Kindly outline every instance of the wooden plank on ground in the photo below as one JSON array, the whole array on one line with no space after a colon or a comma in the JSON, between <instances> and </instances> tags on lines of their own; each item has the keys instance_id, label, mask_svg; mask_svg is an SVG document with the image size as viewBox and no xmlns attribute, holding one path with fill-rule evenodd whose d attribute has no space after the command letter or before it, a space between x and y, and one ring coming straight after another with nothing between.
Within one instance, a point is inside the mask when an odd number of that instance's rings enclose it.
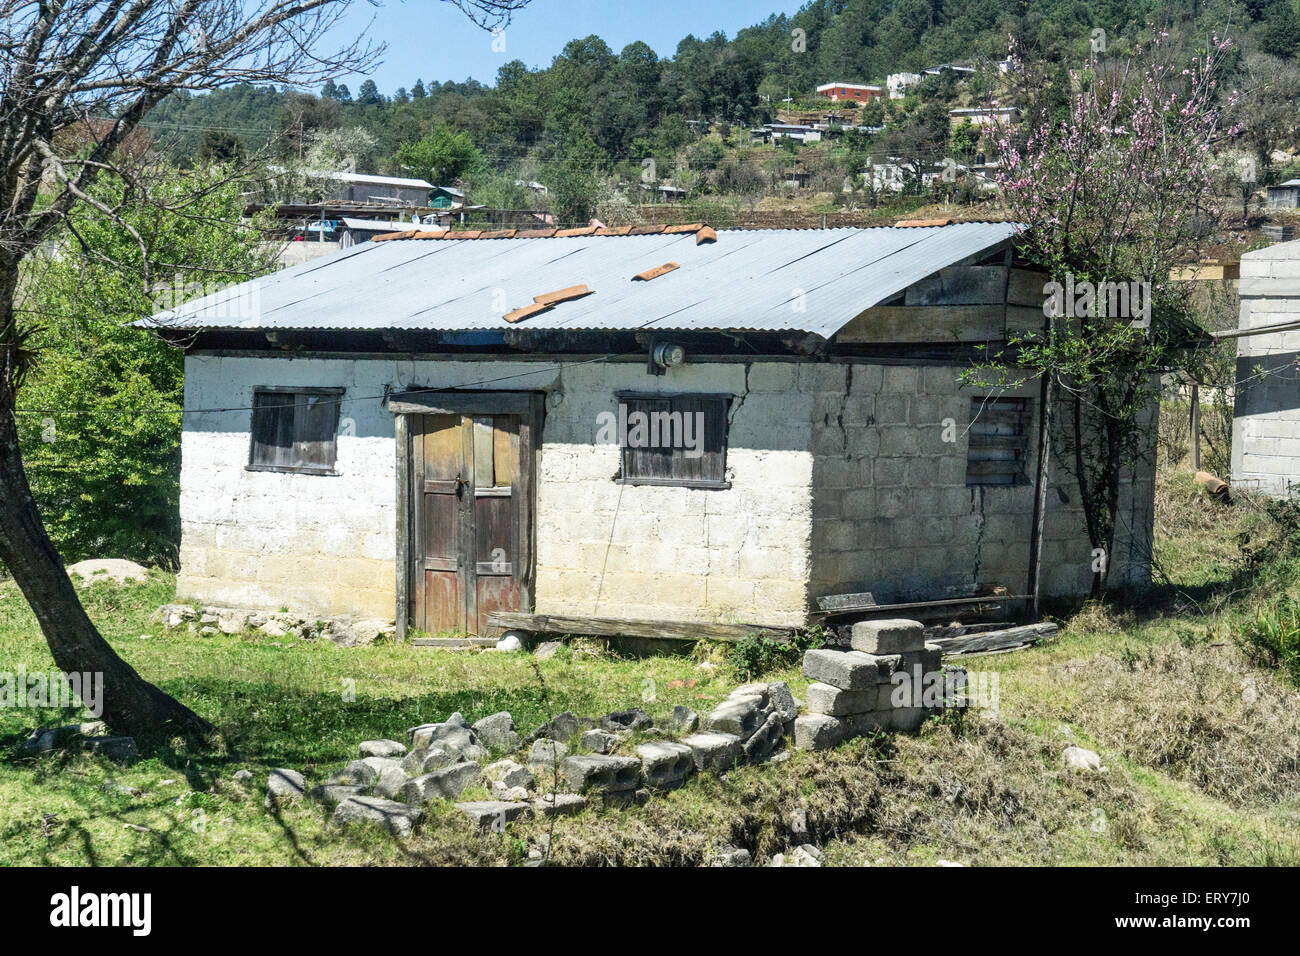
<instances>
[{"instance_id":1,"label":"wooden plank on ground","mask_svg":"<svg viewBox=\"0 0 1300 956\"><path fill-rule=\"evenodd\" d=\"M832 613L839 613L862 610L873 610L879 607L871 592L854 593L823 596L816 599L817 604L823 612Z\"/></svg>"},{"instance_id":2,"label":"wooden plank on ground","mask_svg":"<svg viewBox=\"0 0 1300 956\"><path fill-rule=\"evenodd\" d=\"M940 646L945 656L952 656L991 652L1028 646L1057 633L1058 627L1055 623L1046 622L1035 624L960 636L927 638L927 640Z\"/></svg>"},{"instance_id":3,"label":"wooden plank on ground","mask_svg":"<svg viewBox=\"0 0 1300 956\"><path fill-rule=\"evenodd\" d=\"M754 635L778 641L788 641L793 635L793 629L757 625L635 620L496 611L488 616L488 625L503 629L518 629L532 632L611 637L636 637L667 640L736 642L747 636Z\"/></svg>"}]
</instances>

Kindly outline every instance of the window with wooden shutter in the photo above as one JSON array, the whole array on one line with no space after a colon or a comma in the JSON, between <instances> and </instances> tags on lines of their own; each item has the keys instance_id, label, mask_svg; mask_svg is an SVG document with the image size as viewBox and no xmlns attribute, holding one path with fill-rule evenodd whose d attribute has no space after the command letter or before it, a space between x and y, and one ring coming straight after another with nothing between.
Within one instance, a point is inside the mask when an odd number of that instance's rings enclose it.
<instances>
[{"instance_id":1,"label":"window with wooden shutter","mask_svg":"<svg viewBox=\"0 0 1300 956\"><path fill-rule=\"evenodd\" d=\"M335 475L337 429L342 388L268 388L255 389L253 403L249 470L292 472Z\"/></svg>"},{"instance_id":2,"label":"window with wooden shutter","mask_svg":"<svg viewBox=\"0 0 1300 956\"><path fill-rule=\"evenodd\" d=\"M619 441L621 446L621 470L617 480L630 484L660 485L702 488L727 488L725 469L728 418L731 396L703 394L653 395L623 393L618 396Z\"/></svg>"},{"instance_id":3,"label":"window with wooden shutter","mask_svg":"<svg viewBox=\"0 0 1300 956\"><path fill-rule=\"evenodd\" d=\"M971 425L968 432L967 486L992 485L1016 485L1029 483L1026 461L1028 456L1032 407L1030 398L990 398L976 397L971 400Z\"/></svg>"}]
</instances>

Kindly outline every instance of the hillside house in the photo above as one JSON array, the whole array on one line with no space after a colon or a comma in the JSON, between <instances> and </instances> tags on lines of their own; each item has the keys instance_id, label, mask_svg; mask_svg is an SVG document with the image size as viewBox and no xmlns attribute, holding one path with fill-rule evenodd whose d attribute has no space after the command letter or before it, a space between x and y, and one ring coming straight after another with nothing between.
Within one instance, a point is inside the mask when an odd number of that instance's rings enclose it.
<instances>
[{"instance_id":1,"label":"hillside house","mask_svg":"<svg viewBox=\"0 0 1300 956\"><path fill-rule=\"evenodd\" d=\"M1271 209L1293 209L1300 208L1300 179L1292 179L1274 186L1267 187L1266 194L1267 207Z\"/></svg>"},{"instance_id":2,"label":"hillside house","mask_svg":"<svg viewBox=\"0 0 1300 956\"><path fill-rule=\"evenodd\" d=\"M869 591L880 604L1028 589L1036 522L1042 533L1041 594L1086 594L1093 562L1072 480L1049 456L1045 511L1037 512L1040 439L1039 386L977 390L958 380L982 348L1044 323L1042 276L1016 266L1014 224L971 222L940 226L718 232L703 226L396 233L183 305L142 323L185 351L179 597L211 604L397 620L399 634L496 634L501 612L731 628L803 626L824 596ZM1121 537L1110 563L1114 580L1148 579L1154 471L1144 466L1126 480Z\"/></svg>"},{"instance_id":3,"label":"hillside house","mask_svg":"<svg viewBox=\"0 0 1300 956\"><path fill-rule=\"evenodd\" d=\"M865 103L882 97L886 91L879 86L838 82L823 84L817 87L815 92L819 96L828 98L833 102L850 101L860 103Z\"/></svg>"},{"instance_id":4,"label":"hillside house","mask_svg":"<svg viewBox=\"0 0 1300 956\"><path fill-rule=\"evenodd\" d=\"M889 75L885 78L890 100L902 100L909 91L919 85L922 79L921 74L906 72L900 72Z\"/></svg>"}]
</instances>

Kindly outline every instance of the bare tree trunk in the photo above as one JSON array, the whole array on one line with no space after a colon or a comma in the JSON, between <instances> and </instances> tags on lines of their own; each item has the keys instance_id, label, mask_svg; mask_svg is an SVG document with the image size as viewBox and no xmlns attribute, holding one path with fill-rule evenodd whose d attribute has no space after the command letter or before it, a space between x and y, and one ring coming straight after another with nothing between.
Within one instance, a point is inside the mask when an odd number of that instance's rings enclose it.
<instances>
[{"instance_id":1,"label":"bare tree trunk","mask_svg":"<svg viewBox=\"0 0 1300 956\"><path fill-rule=\"evenodd\" d=\"M103 674L103 718L113 730L130 735L153 736L168 734L202 737L215 731L211 724L143 678L111 648L88 617L41 519L23 467L14 412L18 378L17 349L0 336L0 560L9 570L36 615L56 665L65 673L86 672ZM0 275L0 331L10 328L15 270L2 269Z\"/></svg>"}]
</instances>

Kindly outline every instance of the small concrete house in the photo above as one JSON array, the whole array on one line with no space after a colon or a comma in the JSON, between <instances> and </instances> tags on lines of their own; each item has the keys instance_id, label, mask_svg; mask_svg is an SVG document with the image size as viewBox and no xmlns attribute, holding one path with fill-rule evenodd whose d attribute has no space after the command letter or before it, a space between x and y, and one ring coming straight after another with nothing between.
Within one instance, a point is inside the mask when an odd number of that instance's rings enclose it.
<instances>
[{"instance_id":1,"label":"small concrete house","mask_svg":"<svg viewBox=\"0 0 1300 956\"><path fill-rule=\"evenodd\" d=\"M1300 241L1291 241L1246 253L1241 257L1239 286L1240 310L1237 338L1236 384L1232 446L1232 484L1279 496L1300 491Z\"/></svg>"},{"instance_id":2,"label":"small concrete house","mask_svg":"<svg viewBox=\"0 0 1300 956\"><path fill-rule=\"evenodd\" d=\"M1040 449L1039 385L975 390L958 381L981 348L1043 323L1042 276L1016 266L1014 224L972 222L937 226L720 232L701 226L396 233L163 312L144 323L186 351L179 597L214 604L396 620L400 634L497 634L504 613L600 621L676 622L700 628L804 627L827 596L869 592L882 605L993 593L1021 596L1030 587ZM1050 458L1041 525L1041 594L1078 595L1090 587L1092 559L1072 481ZM1112 580L1148 579L1154 476L1143 467L1128 480Z\"/></svg>"}]
</instances>

